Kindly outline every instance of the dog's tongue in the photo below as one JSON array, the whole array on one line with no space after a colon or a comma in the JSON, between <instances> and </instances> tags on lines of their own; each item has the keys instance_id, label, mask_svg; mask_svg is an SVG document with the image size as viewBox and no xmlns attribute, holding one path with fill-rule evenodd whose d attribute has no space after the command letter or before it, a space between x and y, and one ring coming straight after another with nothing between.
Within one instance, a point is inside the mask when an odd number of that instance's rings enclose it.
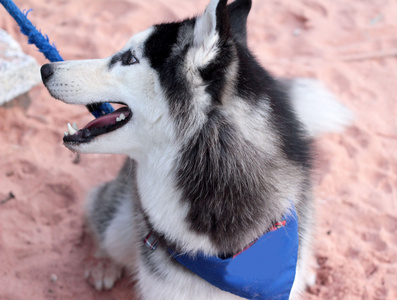
<instances>
[{"instance_id":1,"label":"dog's tongue","mask_svg":"<svg viewBox=\"0 0 397 300\"><path fill-rule=\"evenodd\" d=\"M119 118L124 119L129 116L130 112L129 108L127 107L122 107L113 112L103 116L99 117L92 121L87 124L83 129L89 129L102 127L115 124L118 120L116 119Z\"/></svg>"}]
</instances>

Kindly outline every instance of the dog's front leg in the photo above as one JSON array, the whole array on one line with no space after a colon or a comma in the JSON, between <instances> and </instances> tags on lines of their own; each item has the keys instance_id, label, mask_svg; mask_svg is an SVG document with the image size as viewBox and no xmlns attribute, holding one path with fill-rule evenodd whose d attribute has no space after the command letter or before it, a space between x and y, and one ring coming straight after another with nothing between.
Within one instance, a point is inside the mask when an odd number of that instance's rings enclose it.
<instances>
[{"instance_id":1,"label":"dog's front leg","mask_svg":"<svg viewBox=\"0 0 397 300\"><path fill-rule=\"evenodd\" d=\"M127 159L119 174L114 180L93 189L89 195L87 200L86 211L86 216L89 234L92 239L92 249L85 274L85 276L89 283L98 290L111 289L117 280L122 276L123 268L126 267L133 272L135 268L135 256L137 252L137 247L133 217L133 197L137 195L134 191L135 162Z\"/></svg>"}]
</instances>

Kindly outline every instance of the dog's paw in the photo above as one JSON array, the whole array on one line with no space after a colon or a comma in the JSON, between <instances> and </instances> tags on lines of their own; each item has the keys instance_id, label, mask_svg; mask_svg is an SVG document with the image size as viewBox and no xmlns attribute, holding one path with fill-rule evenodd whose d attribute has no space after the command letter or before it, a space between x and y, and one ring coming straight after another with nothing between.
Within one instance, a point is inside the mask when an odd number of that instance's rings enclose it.
<instances>
[{"instance_id":1,"label":"dog's paw","mask_svg":"<svg viewBox=\"0 0 397 300\"><path fill-rule=\"evenodd\" d=\"M123 271L123 267L117 264L111 260L107 258L97 258L91 260L85 272L85 277L88 282L98 291L105 290L109 290L113 287L117 280L121 278Z\"/></svg>"}]
</instances>

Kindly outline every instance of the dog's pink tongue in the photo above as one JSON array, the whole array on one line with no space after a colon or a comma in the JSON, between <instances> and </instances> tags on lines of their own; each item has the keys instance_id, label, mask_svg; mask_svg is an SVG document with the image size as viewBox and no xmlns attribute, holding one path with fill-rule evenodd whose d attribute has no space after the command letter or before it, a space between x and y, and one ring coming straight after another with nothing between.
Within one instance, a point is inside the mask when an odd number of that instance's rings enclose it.
<instances>
[{"instance_id":1,"label":"dog's pink tongue","mask_svg":"<svg viewBox=\"0 0 397 300\"><path fill-rule=\"evenodd\" d=\"M83 129L89 129L103 127L108 125L112 125L116 123L116 119L123 113L125 117L129 117L130 111L127 107L123 107L111 113L100 117L99 117L92 121L87 124Z\"/></svg>"}]
</instances>

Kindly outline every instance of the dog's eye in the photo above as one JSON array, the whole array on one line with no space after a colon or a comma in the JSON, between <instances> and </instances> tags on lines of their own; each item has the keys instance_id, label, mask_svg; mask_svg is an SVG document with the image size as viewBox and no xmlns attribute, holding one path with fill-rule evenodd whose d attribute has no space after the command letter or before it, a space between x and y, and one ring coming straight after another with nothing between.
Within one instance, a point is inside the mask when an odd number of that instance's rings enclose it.
<instances>
[{"instance_id":1,"label":"dog's eye","mask_svg":"<svg viewBox=\"0 0 397 300\"><path fill-rule=\"evenodd\" d=\"M122 56L122 64L125 65L132 65L139 62L138 61L137 58L130 52L132 51L126 51Z\"/></svg>"}]
</instances>

